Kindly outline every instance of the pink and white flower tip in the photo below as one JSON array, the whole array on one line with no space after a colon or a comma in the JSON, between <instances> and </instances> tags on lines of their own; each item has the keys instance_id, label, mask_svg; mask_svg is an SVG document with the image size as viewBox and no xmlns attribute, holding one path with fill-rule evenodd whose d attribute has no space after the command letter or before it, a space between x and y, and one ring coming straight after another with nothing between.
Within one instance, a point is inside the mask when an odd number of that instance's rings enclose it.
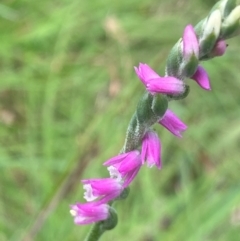
<instances>
[{"instance_id":1,"label":"pink and white flower tip","mask_svg":"<svg viewBox=\"0 0 240 241\"><path fill-rule=\"evenodd\" d=\"M149 130L151 131L146 132L146 133L143 138L142 143L142 150L141 152L142 164L144 164L146 160L147 165L151 168L155 165L158 169L161 169L161 143L159 138L156 132Z\"/></svg>"},{"instance_id":2,"label":"pink and white flower tip","mask_svg":"<svg viewBox=\"0 0 240 241\"><path fill-rule=\"evenodd\" d=\"M99 221L106 220L109 216L109 205L105 204L97 204L93 202L89 203L83 203L85 204L77 203L71 206L70 213L74 218L74 223L78 225L84 225L94 223Z\"/></svg>"},{"instance_id":3,"label":"pink and white flower tip","mask_svg":"<svg viewBox=\"0 0 240 241\"><path fill-rule=\"evenodd\" d=\"M160 124L166 128L168 130L174 135L180 138L182 137L181 133L187 129L187 125L178 118L172 111L168 109L163 117L159 122L159 124Z\"/></svg>"},{"instance_id":4,"label":"pink and white flower tip","mask_svg":"<svg viewBox=\"0 0 240 241\"><path fill-rule=\"evenodd\" d=\"M97 202L100 203L106 203L114 199L120 195L123 190L123 186L121 181L117 179L109 178L104 178L100 179L94 179L82 180L83 186L85 190L84 197L86 201L90 202L94 200L99 199Z\"/></svg>"},{"instance_id":5,"label":"pink and white flower tip","mask_svg":"<svg viewBox=\"0 0 240 241\"><path fill-rule=\"evenodd\" d=\"M123 181L123 188L126 188L133 180L137 174L140 169L141 165L141 160L139 151L135 150L133 151L121 154L110 159L103 164L106 166L108 166L108 170L110 174L111 178L115 178L120 181L120 180Z\"/></svg>"},{"instance_id":6,"label":"pink and white flower tip","mask_svg":"<svg viewBox=\"0 0 240 241\"><path fill-rule=\"evenodd\" d=\"M136 73L139 78L145 86L147 90L148 91L152 94L156 93L169 94L180 94L184 92L185 88L185 84L180 80L174 77L170 76L162 77L160 76L146 64L140 63L138 68L134 67Z\"/></svg>"},{"instance_id":7,"label":"pink and white flower tip","mask_svg":"<svg viewBox=\"0 0 240 241\"><path fill-rule=\"evenodd\" d=\"M192 57L193 53L197 59L199 56L199 45L198 40L196 34L192 25L187 25L184 30L183 37L182 36L183 46L183 55L186 61Z\"/></svg>"},{"instance_id":8,"label":"pink and white flower tip","mask_svg":"<svg viewBox=\"0 0 240 241\"><path fill-rule=\"evenodd\" d=\"M199 65L196 71L192 77L190 78L194 80L195 80L198 85L202 88L206 90L211 90L211 87L209 77L206 71L203 67Z\"/></svg>"}]
</instances>

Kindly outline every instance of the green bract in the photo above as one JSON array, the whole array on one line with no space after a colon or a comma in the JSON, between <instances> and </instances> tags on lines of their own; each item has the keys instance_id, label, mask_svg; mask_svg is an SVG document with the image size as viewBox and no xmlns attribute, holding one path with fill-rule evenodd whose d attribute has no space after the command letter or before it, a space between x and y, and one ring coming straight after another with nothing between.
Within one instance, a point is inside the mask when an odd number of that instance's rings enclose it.
<instances>
[{"instance_id":1,"label":"green bract","mask_svg":"<svg viewBox=\"0 0 240 241\"><path fill-rule=\"evenodd\" d=\"M116 224L117 226L118 221L118 217L116 212L114 208L112 207L110 207L109 210L109 215L108 219L105 220L100 222L101 228L102 229L105 231L106 230L110 230L114 228L115 228Z\"/></svg>"}]
</instances>

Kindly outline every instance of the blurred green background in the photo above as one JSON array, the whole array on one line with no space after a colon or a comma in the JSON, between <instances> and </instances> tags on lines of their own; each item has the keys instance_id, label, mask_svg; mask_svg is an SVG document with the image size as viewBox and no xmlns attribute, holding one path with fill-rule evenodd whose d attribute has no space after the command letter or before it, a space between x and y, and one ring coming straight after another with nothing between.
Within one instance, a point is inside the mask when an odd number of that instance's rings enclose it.
<instances>
[{"instance_id":1,"label":"blurred green background","mask_svg":"<svg viewBox=\"0 0 240 241\"><path fill-rule=\"evenodd\" d=\"M133 66L141 62L147 63L163 75L166 58L171 48L181 35L185 26L190 23L194 25L205 16L216 1L156 0L124 0L120 1L100 0L44 0L40 1L24 0L3 0L0 4L0 162L1 169L0 182L0 241L48 241L52 240L65 241L83 240L90 226L75 226L69 212L69 205L78 201L83 202L83 190L79 180L84 178L107 177L108 173L101 163L117 154L122 147L127 126L139 98L145 89L134 73ZM191 92L185 100L170 103L170 107L189 127L180 140L176 138L160 126L154 126L161 138L163 155L163 169L160 171L155 168L150 169L143 167L131 186L131 193L127 200L115 203L119 216L119 224L115 230L105 233L102 240L163 241L213 241L240 240L240 160L240 114L239 110L240 96L239 92L240 80L240 54L239 37L228 41L229 46L225 56L203 63L211 78L212 91L208 92L203 90L190 80Z\"/></svg>"}]
</instances>

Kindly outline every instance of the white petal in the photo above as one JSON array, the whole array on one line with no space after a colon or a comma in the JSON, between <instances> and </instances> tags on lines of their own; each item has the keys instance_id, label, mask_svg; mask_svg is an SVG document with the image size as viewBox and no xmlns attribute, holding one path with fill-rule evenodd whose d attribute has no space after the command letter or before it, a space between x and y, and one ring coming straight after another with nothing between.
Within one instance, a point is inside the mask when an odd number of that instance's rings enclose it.
<instances>
[{"instance_id":1,"label":"white petal","mask_svg":"<svg viewBox=\"0 0 240 241\"><path fill-rule=\"evenodd\" d=\"M92 188L91 184L84 184L83 187L86 191L84 193L84 199L86 199L86 201L92 201L96 199L98 197L96 196L95 195L94 197Z\"/></svg>"}]
</instances>

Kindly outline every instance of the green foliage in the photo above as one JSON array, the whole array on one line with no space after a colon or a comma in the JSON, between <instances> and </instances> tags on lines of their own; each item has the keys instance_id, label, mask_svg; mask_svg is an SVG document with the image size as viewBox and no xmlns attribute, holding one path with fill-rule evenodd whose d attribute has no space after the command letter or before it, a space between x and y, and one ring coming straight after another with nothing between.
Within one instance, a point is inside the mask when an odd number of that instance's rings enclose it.
<instances>
[{"instance_id":1,"label":"green foliage","mask_svg":"<svg viewBox=\"0 0 240 241\"><path fill-rule=\"evenodd\" d=\"M102 163L119 152L123 144L126 128L144 88L134 73L133 66L141 62L147 63L163 75L168 52L180 37L185 26L190 23L194 25L208 14L208 1L169 1L143 0L121 1L99 0L87 1L69 0L57 1L3 0L0 4L0 142L0 164L2 172L0 179L0 241L52 240L67 241L83 240L90 227L75 226L69 212L69 204L79 201L83 202L80 180L84 178L106 177L108 174ZM181 141L159 126L155 126L161 138L163 155L163 167L161 171L144 167L131 186L131 191L128 198L115 204L119 219L118 226L113 230L104 234L103 240L166 241L239 240L239 220L240 201L239 182L240 126L239 64L240 58L239 37L228 42L230 46L224 56L203 63L211 78L212 92L202 91L193 81L189 80L191 91L187 98L181 101L171 102L169 108L175 111L189 127Z\"/></svg>"}]
</instances>

